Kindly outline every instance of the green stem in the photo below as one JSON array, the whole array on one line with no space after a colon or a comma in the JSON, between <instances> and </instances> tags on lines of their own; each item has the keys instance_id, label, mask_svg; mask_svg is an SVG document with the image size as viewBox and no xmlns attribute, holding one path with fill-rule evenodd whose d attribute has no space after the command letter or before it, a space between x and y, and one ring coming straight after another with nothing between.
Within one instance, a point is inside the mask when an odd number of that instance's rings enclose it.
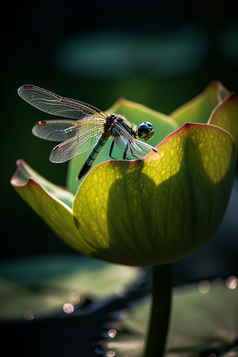
<instances>
[{"instance_id":1,"label":"green stem","mask_svg":"<svg viewBox=\"0 0 238 357\"><path fill-rule=\"evenodd\" d=\"M172 264L168 264L160 266L153 266L153 280L152 299L152 303L150 320L149 324L146 344L144 352L144 357L162 357L164 353L168 329L171 304L172 278Z\"/></svg>"}]
</instances>

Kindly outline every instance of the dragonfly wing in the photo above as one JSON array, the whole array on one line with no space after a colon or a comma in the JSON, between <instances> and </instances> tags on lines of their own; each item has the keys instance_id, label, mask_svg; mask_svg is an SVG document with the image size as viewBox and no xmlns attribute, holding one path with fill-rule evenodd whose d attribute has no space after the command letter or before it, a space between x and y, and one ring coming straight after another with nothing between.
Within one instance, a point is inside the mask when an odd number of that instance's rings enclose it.
<instances>
[{"instance_id":1,"label":"dragonfly wing","mask_svg":"<svg viewBox=\"0 0 238 357\"><path fill-rule=\"evenodd\" d=\"M106 114L99 109L86 103L76 100L60 96L52 92L42 88L32 85L23 85L18 89L18 93L20 97L33 106L42 111L51 114L65 117L75 119L81 119L86 116L95 115L105 118Z\"/></svg>"},{"instance_id":2,"label":"dragonfly wing","mask_svg":"<svg viewBox=\"0 0 238 357\"><path fill-rule=\"evenodd\" d=\"M51 152L50 157L50 161L56 163L60 163L65 162L69 160L75 156L93 148L98 141L102 133L102 125L95 125L82 133L63 142L55 147Z\"/></svg>"},{"instance_id":3,"label":"dragonfly wing","mask_svg":"<svg viewBox=\"0 0 238 357\"><path fill-rule=\"evenodd\" d=\"M64 141L78 135L87 130L91 127L96 124L99 129L100 126L102 131L104 120L100 118L96 118L92 116L93 117L86 117L79 121L65 120L52 120L40 121L36 123L32 130L33 134L38 137L46 140L55 141Z\"/></svg>"},{"instance_id":4,"label":"dragonfly wing","mask_svg":"<svg viewBox=\"0 0 238 357\"><path fill-rule=\"evenodd\" d=\"M133 138L132 146L133 146L134 151L133 155L134 155L140 158L141 159L148 155L151 151L157 152L159 155L159 151L154 147L143 141L136 139Z\"/></svg>"},{"instance_id":5,"label":"dragonfly wing","mask_svg":"<svg viewBox=\"0 0 238 357\"><path fill-rule=\"evenodd\" d=\"M118 123L115 123L116 130L119 135L116 137L114 139L118 147L124 152L128 155L136 156L137 157L141 159L150 153L152 150L158 152L158 150L145 142L134 138L131 135L123 126Z\"/></svg>"}]
</instances>

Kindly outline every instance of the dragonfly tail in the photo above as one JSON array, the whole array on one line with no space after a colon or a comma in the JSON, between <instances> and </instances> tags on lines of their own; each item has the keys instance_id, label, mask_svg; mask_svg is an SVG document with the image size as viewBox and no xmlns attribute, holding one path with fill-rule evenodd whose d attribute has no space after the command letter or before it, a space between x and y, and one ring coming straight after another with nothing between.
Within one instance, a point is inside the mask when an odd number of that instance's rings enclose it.
<instances>
[{"instance_id":1,"label":"dragonfly tail","mask_svg":"<svg viewBox=\"0 0 238 357\"><path fill-rule=\"evenodd\" d=\"M89 165L85 162L81 169L80 170L78 174L76 179L77 181L79 180L90 170L91 166L92 165Z\"/></svg>"},{"instance_id":2,"label":"dragonfly tail","mask_svg":"<svg viewBox=\"0 0 238 357\"><path fill-rule=\"evenodd\" d=\"M77 176L76 180L80 180L90 169L92 167L93 163L98 155L102 148L105 144L107 140L102 135L90 154L89 155L86 161L79 172Z\"/></svg>"}]
</instances>

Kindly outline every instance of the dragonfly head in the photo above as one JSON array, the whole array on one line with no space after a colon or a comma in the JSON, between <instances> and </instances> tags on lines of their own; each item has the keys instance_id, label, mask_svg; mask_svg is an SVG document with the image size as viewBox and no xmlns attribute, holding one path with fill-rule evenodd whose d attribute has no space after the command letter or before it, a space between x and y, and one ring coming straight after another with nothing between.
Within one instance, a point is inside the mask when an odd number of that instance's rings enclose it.
<instances>
[{"instance_id":1,"label":"dragonfly head","mask_svg":"<svg viewBox=\"0 0 238 357\"><path fill-rule=\"evenodd\" d=\"M146 122L141 123L138 128L138 136L139 138L144 140L147 141L151 139L153 137L154 133L153 125L149 122L146 121Z\"/></svg>"}]
</instances>

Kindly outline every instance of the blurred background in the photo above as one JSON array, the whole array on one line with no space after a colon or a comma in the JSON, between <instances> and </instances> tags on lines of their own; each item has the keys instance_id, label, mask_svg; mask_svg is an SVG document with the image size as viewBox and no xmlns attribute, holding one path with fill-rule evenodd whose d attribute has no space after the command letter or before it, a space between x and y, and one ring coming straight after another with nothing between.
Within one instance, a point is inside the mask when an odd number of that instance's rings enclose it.
<instances>
[{"instance_id":1,"label":"blurred background","mask_svg":"<svg viewBox=\"0 0 238 357\"><path fill-rule=\"evenodd\" d=\"M1 155L2 168L1 173L2 201L0 255L4 260L49 254L62 254L79 255L58 239L11 187L9 181L16 168L15 163L17 159L22 158L33 168L49 180L60 185L65 185L67 163L59 165L50 163L48 159L53 143L38 139L32 135L31 130L36 121L46 118L45 114L26 104L17 94L18 87L23 84L31 83L68 97L83 100L105 111L121 96L167 114L197 95L213 80L220 80L229 90L238 93L238 17L237 0L219 1L145 1L112 2L106 1L58 1L43 1L5 2L2 9L1 88L1 142L2 146ZM233 274L238 274L238 226L237 221L238 199L238 184L236 178L230 204L226 217L217 235L205 246L189 257L175 263L175 283L190 281L196 279Z\"/></svg>"}]
</instances>

